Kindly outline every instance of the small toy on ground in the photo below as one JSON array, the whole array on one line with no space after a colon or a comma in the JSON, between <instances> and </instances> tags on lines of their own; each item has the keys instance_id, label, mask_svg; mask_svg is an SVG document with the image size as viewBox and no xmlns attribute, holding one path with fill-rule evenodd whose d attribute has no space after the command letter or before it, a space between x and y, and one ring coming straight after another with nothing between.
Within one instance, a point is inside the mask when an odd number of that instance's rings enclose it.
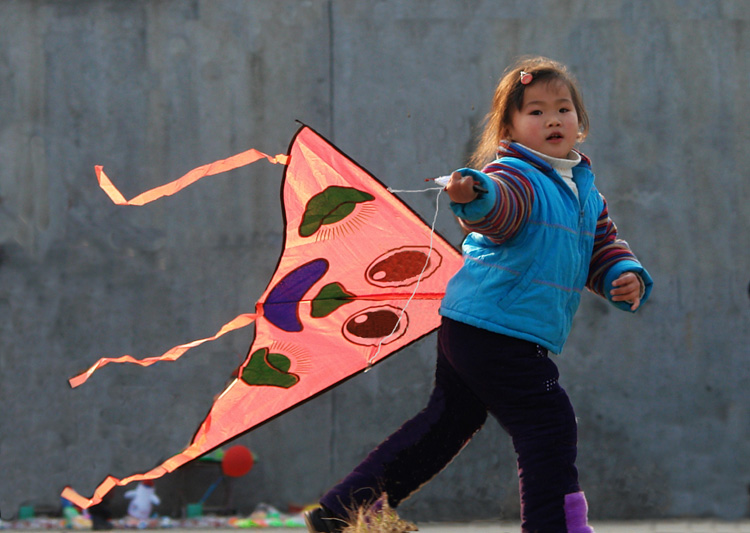
<instances>
[{"instance_id":1,"label":"small toy on ground","mask_svg":"<svg viewBox=\"0 0 750 533\"><path fill-rule=\"evenodd\" d=\"M229 520L229 526L235 528L243 529L254 528L271 528L275 527L286 528L305 528L304 519L301 514L290 514L282 513L274 507L268 504L260 503L249 517L245 518L233 518Z\"/></svg>"},{"instance_id":2,"label":"small toy on ground","mask_svg":"<svg viewBox=\"0 0 750 533\"><path fill-rule=\"evenodd\" d=\"M128 506L128 516L140 520L147 520L151 517L153 505L159 505L160 500L155 491L154 482L150 480L140 481L136 488L125 492L124 497L131 500Z\"/></svg>"}]
</instances>

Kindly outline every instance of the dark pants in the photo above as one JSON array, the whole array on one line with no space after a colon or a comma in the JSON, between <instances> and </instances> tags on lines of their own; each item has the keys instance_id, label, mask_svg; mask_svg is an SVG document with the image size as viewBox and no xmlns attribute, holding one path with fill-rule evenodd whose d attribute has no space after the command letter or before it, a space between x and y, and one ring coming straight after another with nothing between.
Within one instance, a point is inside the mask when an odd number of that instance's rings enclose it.
<instances>
[{"instance_id":1,"label":"dark pants","mask_svg":"<svg viewBox=\"0 0 750 533\"><path fill-rule=\"evenodd\" d=\"M438 352L435 385L426 408L406 423L379 446L348 476L322 498L321 503L339 516L348 517L348 511L376 498L383 492L387 493L390 505L394 508L442 470L460 451L485 422L488 412L496 418L512 438L518 461L522 510L522 531L538 533L566 533L565 495L580 491L575 464L576 454L577 430L574 412L566 393L558 384L558 370L543 347L533 343L497 334L444 318L438 336Z\"/></svg>"}]
</instances>

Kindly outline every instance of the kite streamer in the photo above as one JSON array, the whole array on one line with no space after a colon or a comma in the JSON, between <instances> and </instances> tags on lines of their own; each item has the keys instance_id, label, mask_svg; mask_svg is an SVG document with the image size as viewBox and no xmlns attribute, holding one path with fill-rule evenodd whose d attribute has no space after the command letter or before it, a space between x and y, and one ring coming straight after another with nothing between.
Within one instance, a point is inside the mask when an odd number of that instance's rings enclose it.
<instances>
[{"instance_id":1,"label":"kite streamer","mask_svg":"<svg viewBox=\"0 0 750 533\"><path fill-rule=\"evenodd\" d=\"M281 154L274 157L252 149L226 159L217 161L194 169L176 180L142 193L130 200L126 200L104 172L102 166L96 166L95 171L99 185L115 204L120 205L141 206L163 197L173 195L188 186L205 177L229 171L247 165L264 158L273 163L288 164L288 156Z\"/></svg>"},{"instance_id":2,"label":"kite streamer","mask_svg":"<svg viewBox=\"0 0 750 533\"><path fill-rule=\"evenodd\" d=\"M284 247L268 286L255 305L255 312L237 316L214 336L178 346L158 357L138 360L130 356L100 360L87 371L69 380L73 387L84 383L95 371L110 362L128 362L146 366L161 360L175 360L190 348L255 321L255 335L245 359L223 392L218 396L187 447L152 470L120 479L108 475L88 499L67 486L61 495L83 509L98 503L113 487L162 476L351 378L433 331L440 323L438 310L448 281L463 263L459 252L416 214L377 179L309 127L303 125L293 138L287 155L271 157L253 150L191 171L178 180L127 201L97 166L100 184L114 202L123 205L140 205L171 194L201 178L264 158L285 165L281 188L285 228Z\"/></svg>"},{"instance_id":3,"label":"kite streamer","mask_svg":"<svg viewBox=\"0 0 750 533\"><path fill-rule=\"evenodd\" d=\"M257 318L257 314L251 313L239 315L229 322L221 327L219 331L213 336L183 344L176 346L159 356L142 359L137 359L129 355L126 355L115 358L101 358L86 371L69 379L70 388L75 388L81 385L87 381L95 371L109 363L131 363L146 367L161 361L175 361L191 348L201 345L201 344L215 340L227 333L231 331L245 327L250 324Z\"/></svg>"}]
</instances>

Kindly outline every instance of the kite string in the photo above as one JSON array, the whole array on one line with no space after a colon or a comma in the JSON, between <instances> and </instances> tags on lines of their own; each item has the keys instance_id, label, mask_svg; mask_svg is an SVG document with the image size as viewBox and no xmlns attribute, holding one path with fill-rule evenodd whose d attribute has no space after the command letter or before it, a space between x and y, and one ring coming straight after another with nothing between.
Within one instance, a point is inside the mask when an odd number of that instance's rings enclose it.
<instances>
[{"instance_id":1,"label":"kite string","mask_svg":"<svg viewBox=\"0 0 750 533\"><path fill-rule=\"evenodd\" d=\"M423 268L418 277L414 290L401 310L397 321L391 333L380 339L377 349L373 355L367 359L366 373L372 368L374 361L380 353L383 343L391 337L398 331L403 315L418 291L420 283L425 272L428 267L434 244L434 236L437 219L439 213L440 197L444 188L442 187L434 187L418 190L400 190L389 188L387 190L392 193L396 192L403 193L410 193L423 192L431 190L438 190L435 203L435 209L430 231L429 250Z\"/></svg>"},{"instance_id":2,"label":"kite string","mask_svg":"<svg viewBox=\"0 0 750 533\"><path fill-rule=\"evenodd\" d=\"M422 189L409 190L405 190L395 189L388 187L387 190L392 193L419 193L434 190L442 191L446 189L443 187L430 187Z\"/></svg>"}]
</instances>

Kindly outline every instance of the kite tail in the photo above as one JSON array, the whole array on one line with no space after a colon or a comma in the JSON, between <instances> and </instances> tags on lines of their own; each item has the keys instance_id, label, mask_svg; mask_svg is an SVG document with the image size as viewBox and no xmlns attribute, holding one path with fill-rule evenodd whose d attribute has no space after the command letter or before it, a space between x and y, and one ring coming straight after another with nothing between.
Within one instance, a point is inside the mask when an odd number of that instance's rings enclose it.
<instances>
[{"instance_id":1,"label":"kite tail","mask_svg":"<svg viewBox=\"0 0 750 533\"><path fill-rule=\"evenodd\" d=\"M130 483L138 481L154 480L174 471L179 467L195 459L206 451L201 451L202 446L198 443L194 443L180 453L172 457L146 473L132 475L125 478L119 479L112 476L107 476L99 485L95 490L91 498L87 498L81 495L70 486L66 486L60 495L83 510L100 503L103 499L115 486L124 486Z\"/></svg>"},{"instance_id":2,"label":"kite tail","mask_svg":"<svg viewBox=\"0 0 750 533\"><path fill-rule=\"evenodd\" d=\"M215 340L227 333L231 331L245 327L255 321L259 314L253 313L239 315L223 326L214 336L179 345L172 348L160 356L146 358L140 360L128 355L115 358L101 358L87 370L69 379L70 388L75 388L85 383L96 370L110 363L132 363L146 367L161 361L175 361L187 351L192 348L207 342Z\"/></svg>"},{"instance_id":3,"label":"kite tail","mask_svg":"<svg viewBox=\"0 0 750 533\"><path fill-rule=\"evenodd\" d=\"M191 441L190 445L181 452L173 456L146 473L136 474L120 479L109 475L96 488L91 498L82 496L70 486L66 486L60 495L82 509L86 509L101 502L106 495L116 486L124 486L133 482L157 479L196 459L208 452L211 447L216 447L214 443L210 442L208 436L212 423L212 414L210 411Z\"/></svg>"},{"instance_id":4,"label":"kite tail","mask_svg":"<svg viewBox=\"0 0 750 533\"><path fill-rule=\"evenodd\" d=\"M221 173L253 163L263 158L272 163L287 165L289 161L289 155L280 154L273 157L259 151L252 149L228 158L195 168L176 180L144 192L128 201L104 172L102 166L95 166L96 177L101 188L116 205L141 206L163 197L173 195L188 186L205 177ZM132 482L156 479L197 458L205 452L204 436L184 450L148 472L134 475L121 479L109 476L96 488L91 498L85 498L69 486L64 488L62 496L76 505L84 509L100 503L105 495L116 486L123 486ZM259 315L253 313L239 315L223 326L214 336L173 347L160 356L139 360L127 355L116 358L102 358L86 371L70 379L69 383L72 388L82 385L98 369L109 363L120 363L127 362L146 367L160 361L174 361L191 348L216 339L229 332L246 326L254 322ZM211 418L209 414L202 427L209 428Z\"/></svg>"},{"instance_id":5,"label":"kite tail","mask_svg":"<svg viewBox=\"0 0 750 533\"><path fill-rule=\"evenodd\" d=\"M201 179L205 177L221 173L253 163L259 159L266 158L270 163L287 165L289 161L289 155L280 154L273 157L254 149L250 149L234 156L195 168L176 180L146 191L127 201L104 172L102 165L95 166L96 175L100 186L113 202L118 205L128 205L141 206L165 196L170 196Z\"/></svg>"}]
</instances>

